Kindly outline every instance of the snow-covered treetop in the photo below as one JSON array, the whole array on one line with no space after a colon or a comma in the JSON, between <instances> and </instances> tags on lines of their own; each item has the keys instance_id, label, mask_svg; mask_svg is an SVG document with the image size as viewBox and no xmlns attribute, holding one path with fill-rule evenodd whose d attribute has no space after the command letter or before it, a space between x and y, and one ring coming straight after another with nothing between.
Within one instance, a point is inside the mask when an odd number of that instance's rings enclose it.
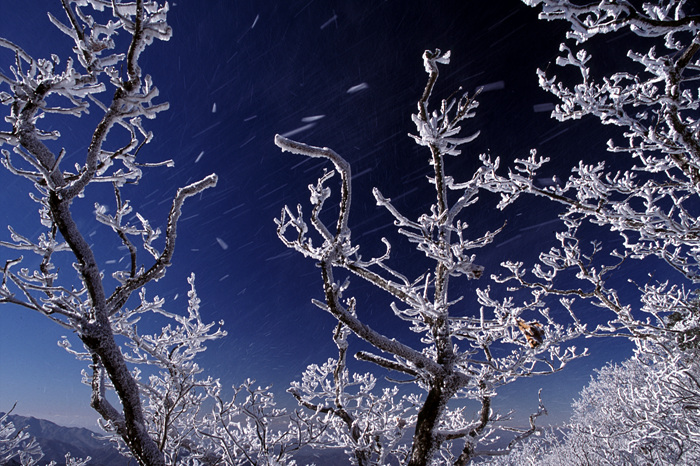
<instances>
[{"instance_id":1,"label":"snow-covered treetop","mask_svg":"<svg viewBox=\"0 0 700 466\"><path fill-rule=\"evenodd\" d=\"M700 30L700 16L686 14L685 9L694 2L686 0L671 0L656 2L643 2L640 9L633 2L625 0L605 0L583 4L579 4L566 0L523 0L527 5L535 7L542 4L541 19L550 20L567 20L571 25L571 31L567 33L567 37L575 39L579 44L598 34L604 34L617 31L627 27L637 35L647 37L656 37L683 32L689 32L695 36Z\"/></svg>"}]
</instances>

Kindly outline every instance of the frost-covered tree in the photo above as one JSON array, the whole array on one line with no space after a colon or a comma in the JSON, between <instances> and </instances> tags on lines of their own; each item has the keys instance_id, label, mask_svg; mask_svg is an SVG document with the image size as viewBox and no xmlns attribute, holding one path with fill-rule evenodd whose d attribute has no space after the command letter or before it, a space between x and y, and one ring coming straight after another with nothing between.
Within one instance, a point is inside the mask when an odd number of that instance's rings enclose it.
<instances>
[{"instance_id":1,"label":"frost-covered tree","mask_svg":"<svg viewBox=\"0 0 700 466\"><path fill-rule=\"evenodd\" d=\"M573 404L573 415L565 425L542 437L534 437L518 446L506 457L499 457L480 463L495 466L530 464L558 466L680 464L697 464L700 460L700 370L697 348L688 349L686 340L660 343L645 340L640 343L633 356L619 364L610 364L600 369Z\"/></svg>"},{"instance_id":2,"label":"frost-covered tree","mask_svg":"<svg viewBox=\"0 0 700 466\"><path fill-rule=\"evenodd\" d=\"M621 364L604 367L581 393L580 397L574 404L574 414L568 426L564 446L580 457L584 457L594 464L697 464L700 460L700 387L698 383L700 372L696 351L691 354L673 348L649 345L633 357Z\"/></svg>"},{"instance_id":3,"label":"frost-covered tree","mask_svg":"<svg viewBox=\"0 0 700 466\"><path fill-rule=\"evenodd\" d=\"M382 450L370 444L379 436L393 438L392 430L409 428L414 433L405 464L424 465L433 462L463 464L484 453L508 416L496 413L490 405L499 388L520 378L556 372L581 354L563 343L580 335L583 329L575 318L571 326L555 322L536 292L521 305L511 298L498 302L490 296L488 287L479 290L472 309L449 286L458 279L480 279L485 272L471 252L489 244L501 229L487 232L473 239L468 236L465 213L478 200L477 195L487 181L479 169L469 181L457 182L444 171L448 157L459 155L459 147L478 136L459 137L460 123L474 116L477 102L467 94L442 101L437 111L428 108L440 65L449 63L450 54L426 51L423 57L428 81L413 119L417 129L416 142L429 150L433 176L428 179L435 192L435 200L416 221L405 217L376 187L373 192L377 204L389 210L400 233L426 258L426 272L412 278L392 267L390 242L382 238L387 252L380 257L364 259L352 239L348 221L352 197L350 164L332 149L308 146L276 135L275 142L283 151L328 159L341 177L337 219L331 228L324 223L322 210L332 191L326 185L336 171L327 171L315 185L310 185L312 210L307 223L300 205L294 211L286 206L277 222L279 237L287 246L316 261L320 267L325 300L313 302L339 320L337 343L343 346L345 328L373 346L377 351L361 351L355 357L399 374L425 392L425 398L416 394L401 401L393 392L368 398L373 379L368 375L348 378L343 355L322 366L310 366L301 383L291 389L302 405L329 415L328 421L337 423L330 428L347 430L337 437L339 444L350 449L360 465L382 461ZM336 281L336 271L344 270L366 281L395 300L388 311L421 337L422 345L415 346L377 330L362 316L355 297L345 298L349 281ZM401 420L380 420L367 405L372 400L378 400ZM516 432L516 442L535 432L534 418L544 412L543 406L531 418L531 425ZM478 408L474 414L465 400L477 401Z\"/></svg>"},{"instance_id":4,"label":"frost-covered tree","mask_svg":"<svg viewBox=\"0 0 700 466\"><path fill-rule=\"evenodd\" d=\"M39 206L38 219L44 231L33 238L10 227L10 241L0 241L2 247L38 255L38 259L25 266L21 255L3 261L0 301L37 311L78 336L84 348L73 348L67 337L58 344L89 366L83 372L83 382L92 388L90 404L101 416L100 424L123 452L145 465L179 464L293 464L290 453L318 438L313 416L290 415L284 410L275 408L271 390L257 387L249 380L234 389L231 401L224 400L220 380L203 376L196 359L209 342L224 336L223 323L204 323L201 314L192 274L186 314L171 311L163 298L147 295L145 285L163 277L173 257L178 221L185 200L217 184L214 174L177 191L168 216L164 237L125 199L126 185L137 184L146 169L172 165L171 161L147 164L136 157L153 136L143 125L142 118L153 119L169 105L155 102L159 94L149 75L143 73L138 61L142 52L157 39L168 40L172 32L166 21L168 5L151 1L62 0L66 23L49 14L49 20L73 41L75 57L62 60L55 54L48 59L35 59L11 41L0 38L0 45L14 60L10 77L0 73L0 102L7 107L6 126L0 129L2 149L3 165L10 173L27 180L26 191ZM89 223L84 217L77 218L74 205L84 201L79 198L98 199L97 183L112 185L115 200L112 208L95 201L93 222L110 228L115 244L127 251L126 266L105 279L85 231L78 226ZM72 140L40 126L44 120L83 117L89 112L99 115L85 144L87 150L62 146ZM139 326L145 319L157 322L167 321L159 332L146 335ZM70 166L65 160L67 153L83 153L83 161ZM115 406L108 392L115 392L119 403ZM104 235L100 246L107 245L109 235ZM64 261L73 262L74 274Z\"/></svg>"},{"instance_id":5,"label":"frost-covered tree","mask_svg":"<svg viewBox=\"0 0 700 466\"><path fill-rule=\"evenodd\" d=\"M501 279L541 290L545 293L566 296L565 305L572 306L571 298L584 298L614 313L605 330L630 334L637 338L648 338L670 331L663 315L678 304L678 287L666 282L639 285L642 306L622 299L609 279L623 262L658 257L681 275L675 275L676 286L687 286L699 281L700 230L698 197L700 186L700 123L698 119L700 107L700 15L689 14L693 5L683 1L662 1L644 4L639 8L624 0L579 5L566 1L525 1L531 5L543 5L540 17L548 20L565 19L572 25L568 36L575 44L562 43L557 64L581 77L576 84L538 70L540 86L559 99L552 116L562 121L594 116L604 124L622 127L625 144L610 139L606 148L616 156L615 163L578 163L566 181L543 187L535 183L535 175L548 159L532 156L524 166L528 170L503 176L496 174L495 166L483 174L502 195L501 209L526 193L541 196L563 205L566 231L558 235L561 246L541 256L541 264L532 270L534 277L530 279L520 264L508 264L511 273ZM600 78L591 70L592 56L585 48L575 49L598 34L612 33L627 29L637 36L634 49L627 52L628 63L619 71L602 70ZM579 230L585 221L621 235L623 248L612 252L599 242L586 247ZM560 276L567 270L576 270L581 285L561 286ZM697 316L689 316L688 326L697 327ZM646 50L637 50L645 41L649 42Z\"/></svg>"},{"instance_id":6,"label":"frost-covered tree","mask_svg":"<svg viewBox=\"0 0 700 466\"><path fill-rule=\"evenodd\" d=\"M542 438L534 438L519 446L507 457L492 460L483 464L500 465L532 464L557 466L602 465L697 464L700 460L700 366L697 361L697 350L685 351L674 346L645 342L645 347L636 351L633 357L619 364L610 364L599 370L574 403L572 417L558 432L558 437L551 434Z\"/></svg>"},{"instance_id":7,"label":"frost-covered tree","mask_svg":"<svg viewBox=\"0 0 700 466\"><path fill-rule=\"evenodd\" d=\"M537 186L533 177L547 159L532 158L527 176L512 173L504 177L492 170L486 175L501 194L503 208L525 193L542 196L563 205L566 231L558 235L561 246L541 256L541 264L528 272L519 264L508 264L511 273L499 279L561 297L563 305L573 308L575 299L589 301L608 313L609 321L597 328L600 332L628 336L636 344L634 357L618 366L605 367L582 393L564 443L549 450L568 457L541 464L692 464L698 462L698 387L697 339L700 326L696 297L690 292L700 280L700 223L700 18L697 3L675 0L642 3L617 0L579 4L564 0L524 1L531 6L542 5L541 19L569 21L571 28L567 35L574 43L563 43L557 64L565 68L562 79L539 70L540 86L559 99L552 116L562 121L594 116L604 124L621 127L625 143L611 139L606 147L614 154L614 163L578 164L565 182L546 187ZM595 64L587 45L595 49L594 36L630 31L627 40L634 43L616 72ZM615 274L630 260L653 265L661 279L621 291ZM592 224L621 235L623 247L613 250L598 241L586 246L580 229ZM571 282L570 270L575 270L575 283ZM665 272L656 257L668 266ZM530 451L538 451L535 441ZM574 70L574 85L569 70Z\"/></svg>"},{"instance_id":8,"label":"frost-covered tree","mask_svg":"<svg viewBox=\"0 0 700 466\"><path fill-rule=\"evenodd\" d=\"M136 334L136 321L146 312L164 313L160 298L147 299L144 285L163 276L173 255L178 220L184 200L216 184L216 174L178 190L170 211L162 250L153 244L160 232L138 213L139 225L124 220L133 208L121 195L125 184L139 182L143 169L172 163L150 164L137 161L137 154L153 136L142 125L142 118L151 119L169 106L154 101L159 95L149 75L143 74L138 62L142 51L156 39L167 40L172 32L166 22L167 6L151 1L64 0L62 4L66 15L65 23L49 14L49 20L73 41L75 56L62 61L56 54L46 59L35 59L9 40L0 38L0 45L16 59L10 76L0 74L0 101L8 110L4 120L9 124L0 130L0 143L13 149L2 149L3 166L13 174L28 180L27 191L39 206L39 219L45 232L33 238L10 227L10 241L2 241L1 246L38 255L37 265L22 266L22 256L6 259L2 271L0 302L15 304L41 313L80 337L91 367L85 374L92 389L91 406L99 413L108 428L117 433L140 464L164 464L163 447L169 434L173 405L189 404L182 399L192 393L187 386L180 386L182 393L163 393L171 389L164 380L143 384L128 363L156 363L165 370L197 372L179 364L181 354L196 350L202 342L222 334L203 325L191 306L189 319L166 314L188 328L179 333L191 338L182 349L168 328L154 339ZM118 285L112 289L103 275L93 249L75 218L72 207L82 197L89 197L96 183L113 184L116 197L116 213L108 216L105 206L96 205L96 220L112 228L115 240L128 248L127 268L112 274ZM69 166L64 159L73 150L59 132L41 129L42 118L79 118L89 110L100 115L89 138L82 162ZM167 406L147 406L145 411L141 396L145 385L159 393L158 402ZM55 266L55 255L72 254L76 275ZM128 338L132 353L128 354L118 345L118 334ZM115 391L121 406L115 406L106 395L107 388ZM148 435L154 422L162 427L162 437ZM185 374L170 374L186 384ZM116 34L124 34L131 40L117 41ZM140 266L147 261L142 252L151 257L150 265Z\"/></svg>"}]
</instances>

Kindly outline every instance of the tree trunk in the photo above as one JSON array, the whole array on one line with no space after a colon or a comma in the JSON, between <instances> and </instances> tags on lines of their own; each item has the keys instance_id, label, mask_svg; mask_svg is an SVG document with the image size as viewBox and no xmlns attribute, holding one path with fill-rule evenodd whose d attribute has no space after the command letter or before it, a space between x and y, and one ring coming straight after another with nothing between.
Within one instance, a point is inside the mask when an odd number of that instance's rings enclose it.
<instances>
[{"instance_id":1,"label":"tree trunk","mask_svg":"<svg viewBox=\"0 0 700 466\"><path fill-rule=\"evenodd\" d=\"M445 392L443 388L444 381L440 380L435 382L430 390L423 406L418 414L409 464L409 466L424 466L429 464L434 454L440 446L440 442L436 436L435 431L439 417L444 411L450 394Z\"/></svg>"},{"instance_id":2,"label":"tree trunk","mask_svg":"<svg viewBox=\"0 0 700 466\"><path fill-rule=\"evenodd\" d=\"M91 249L78 229L69 210L70 200L63 199L55 192L50 192L49 201L52 217L60 232L70 247L78 262L78 269L90 296L92 315L85 317L90 322L80 330L80 337L83 342L99 359L113 385L122 405L125 425L120 434L140 464L146 466L157 466L164 465L163 455L152 438L148 434L145 424L138 387L125 362L121 351L114 338L107 310L105 295L98 266ZM105 413L97 409L106 420L117 421Z\"/></svg>"}]
</instances>

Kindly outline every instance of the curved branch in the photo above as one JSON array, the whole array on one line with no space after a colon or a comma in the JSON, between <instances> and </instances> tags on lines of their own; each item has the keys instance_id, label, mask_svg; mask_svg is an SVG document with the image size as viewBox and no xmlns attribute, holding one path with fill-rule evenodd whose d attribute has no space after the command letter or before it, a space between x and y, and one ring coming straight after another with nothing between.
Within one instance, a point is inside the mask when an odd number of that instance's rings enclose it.
<instances>
[{"instance_id":1,"label":"curved branch","mask_svg":"<svg viewBox=\"0 0 700 466\"><path fill-rule=\"evenodd\" d=\"M181 215L181 209L186 199L216 185L218 178L216 174L211 174L203 179L187 186L179 189L173 201L169 216L165 239L166 243L162 253L153 265L145 272L133 278L127 279L125 283L117 288L114 291L107 301L109 315L116 313L124 304L133 292L152 280L162 277L166 268L170 265L174 250L177 231L177 223Z\"/></svg>"},{"instance_id":2,"label":"curved branch","mask_svg":"<svg viewBox=\"0 0 700 466\"><path fill-rule=\"evenodd\" d=\"M348 228L348 220L351 198L351 168L349 163L332 149L325 147L321 148L294 141L277 134L274 140L276 145L281 148L283 152L288 151L297 154L317 158L328 158L334 165L341 176L341 193L340 210L337 223L336 239L343 237L349 236L350 232Z\"/></svg>"}]
</instances>

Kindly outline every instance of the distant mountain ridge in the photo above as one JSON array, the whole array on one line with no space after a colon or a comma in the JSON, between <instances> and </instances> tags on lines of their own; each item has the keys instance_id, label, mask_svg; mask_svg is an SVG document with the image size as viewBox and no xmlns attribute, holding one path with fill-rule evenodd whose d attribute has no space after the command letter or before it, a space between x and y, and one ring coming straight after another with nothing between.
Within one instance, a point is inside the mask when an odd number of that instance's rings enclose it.
<instances>
[{"instance_id":1,"label":"distant mountain ridge","mask_svg":"<svg viewBox=\"0 0 700 466\"><path fill-rule=\"evenodd\" d=\"M68 427L59 425L47 420L10 414L7 419L12 422L17 431L23 429L36 439L41 446L44 456L39 462L39 465L46 465L54 460L58 466L65 466L65 454L70 453L72 458L81 458L92 457L87 466L126 466L137 465L134 460L119 454L118 450L108 441L99 439L99 434L86 428ZM338 465L350 465L347 455L340 449L316 450L307 447L298 452L294 456L299 465L315 464L319 466ZM20 466L19 460L15 458L9 462L6 466ZM0 412L0 417L5 413Z\"/></svg>"},{"instance_id":2,"label":"distant mountain ridge","mask_svg":"<svg viewBox=\"0 0 700 466\"><path fill-rule=\"evenodd\" d=\"M90 465L99 466L123 466L135 463L128 458L121 455L115 447L106 440L100 440L95 432L85 428L67 427L61 426L47 420L10 414L8 418L14 425L17 430L23 429L36 439L41 446L44 456L40 461L40 465L48 464L53 460L58 465L65 465L65 454L69 452L73 458L82 458L91 457ZM8 465L19 465L18 461L12 460Z\"/></svg>"}]
</instances>

